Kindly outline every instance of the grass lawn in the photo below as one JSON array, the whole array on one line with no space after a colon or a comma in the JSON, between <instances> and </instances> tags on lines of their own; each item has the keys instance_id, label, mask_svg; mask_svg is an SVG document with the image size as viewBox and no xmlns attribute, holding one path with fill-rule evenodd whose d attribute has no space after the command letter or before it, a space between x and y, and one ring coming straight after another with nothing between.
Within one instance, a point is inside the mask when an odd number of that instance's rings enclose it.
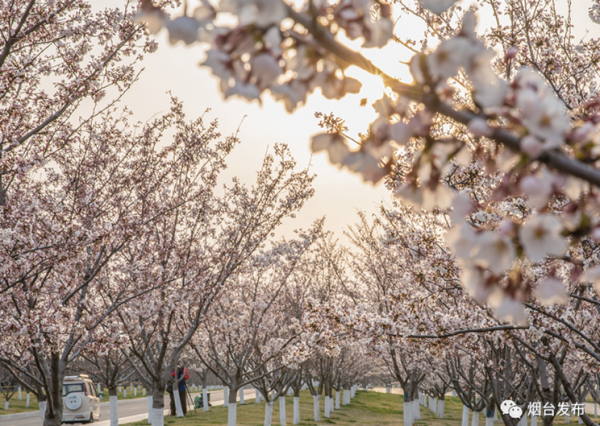
<instances>
[{"instance_id":1,"label":"grass lawn","mask_svg":"<svg viewBox=\"0 0 600 426\"><path fill-rule=\"evenodd\" d=\"M26 392L22 390L22 400L18 400L18 393L16 393L11 397L8 411L4 410L5 401L4 397L0 398L0 416L4 415L20 413L39 410L37 399L32 393L30 396L30 406L26 408Z\"/></svg>"},{"instance_id":2,"label":"grass lawn","mask_svg":"<svg viewBox=\"0 0 600 426\"><path fill-rule=\"evenodd\" d=\"M393 425L401 425L403 413L402 406L403 399L402 395L360 391L359 390L349 406L341 406L341 410L335 410L329 419L323 418L324 406L324 397L321 398L320 406L321 410L321 421L317 423L313 421L313 400L308 391L302 391L300 399L300 425L309 426L331 424L343 426L349 426L370 425L374 426ZM186 418L178 419L171 417L165 418L165 424L174 426L211 425L227 425L227 408L222 406L212 407L207 414L200 409L195 413L191 411ZM421 414L422 420L415 423L417 425L440 426L447 425L460 425L460 417L462 413L462 406L458 398L448 398L446 402L447 419L440 420L429 410L421 407ZM256 404L252 398L244 405L238 405L237 416L237 426L262 426L264 422L264 402ZM291 425L293 417L293 397L289 396L286 399L286 407L287 423ZM272 425L279 425L279 403L275 402L273 410ZM147 421L126 424L128 426L147 426ZM486 424L483 415L480 420L480 424Z\"/></svg>"},{"instance_id":3,"label":"grass lawn","mask_svg":"<svg viewBox=\"0 0 600 426\"><path fill-rule=\"evenodd\" d=\"M323 418L324 397L321 398L321 421L317 423L313 421L313 407L312 398L308 391L302 391L300 399L300 425L305 426L327 425L352 426L366 426L403 425L402 395L360 391L359 390L349 406L342 406L340 410L334 411L329 419ZM165 425L180 426L213 425L227 425L227 410L224 406L212 407L208 413L198 410L195 414L192 409L186 418L177 419L173 417L165 417ZM445 403L445 419L439 419L427 408L421 407L421 420L414 425L427 426L461 426L462 404L458 398L448 397ZM237 416L237 426L262 426L264 422L264 409L265 403L255 404L253 398L244 405L238 405ZM293 398L288 396L286 402L287 425L291 425L293 417ZM279 426L279 403L275 402L273 411L272 426ZM148 426L146 421L126 424L126 426ZM479 425L485 425L485 419L481 414ZM577 424L577 419L571 416L571 424ZM556 420L561 423L565 422L562 418ZM168 399L164 402L168 404Z\"/></svg>"}]
</instances>

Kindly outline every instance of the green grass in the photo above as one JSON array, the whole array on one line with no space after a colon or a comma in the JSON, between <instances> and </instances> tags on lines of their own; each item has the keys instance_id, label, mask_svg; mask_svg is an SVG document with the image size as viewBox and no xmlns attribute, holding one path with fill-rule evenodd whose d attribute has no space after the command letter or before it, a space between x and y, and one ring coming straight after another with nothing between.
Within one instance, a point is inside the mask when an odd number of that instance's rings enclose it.
<instances>
[{"instance_id":1,"label":"green grass","mask_svg":"<svg viewBox=\"0 0 600 426\"><path fill-rule=\"evenodd\" d=\"M313 421L313 401L308 391L302 391L300 399L300 425L305 426L330 425L347 426L370 426L403 425L403 399L402 395L359 391L349 406L341 406L341 410L335 410L329 419L323 418L324 404L324 397L321 398L321 421L317 423ZM165 425L176 426L217 425L227 425L227 408L222 406L212 407L207 414L200 408L195 414L192 409L185 418L165 417ZM439 419L427 408L421 407L421 420L414 423L420 426L457 426L461 425L462 405L458 398L448 397L445 401L445 419ZM262 426L264 422L264 411L265 403L255 404L253 399L248 399L245 405L238 405L237 414L237 426ZM287 423L291 425L293 417L293 398L289 396L286 399L286 407ZM272 425L279 425L279 403L275 402L273 409ZM147 421L130 423L126 426L147 426ZM480 414L480 425L485 424L485 418ZM577 424L577 419L571 416L571 424ZM164 404L168 407L169 401L167 397ZM499 421L496 425L503 424ZM561 424L563 419L558 420Z\"/></svg>"},{"instance_id":2,"label":"green grass","mask_svg":"<svg viewBox=\"0 0 600 426\"><path fill-rule=\"evenodd\" d=\"M143 388L140 388L137 392L137 396L134 397L134 392L128 385L126 388L122 388L120 393L117 391L118 400L127 400L134 399L143 398L147 397L147 392L145 396L143 394ZM101 402L109 402L109 395L108 390L106 387L103 391L104 393L104 397ZM126 397L123 397L123 390L127 390L126 391ZM169 395L166 392L165 395Z\"/></svg>"},{"instance_id":3,"label":"green grass","mask_svg":"<svg viewBox=\"0 0 600 426\"><path fill-rule=\"evenodd\" d=\"M30 396L30 406L26 408L26 392L22 390L22 400L18 400L18 393L16 393L12 396L10 400L9 408L6 412L4 409L6 399L3 395L0 399L0 416L5 415L14 414L33 411L38 411L39 409L37 398L32 394Z\"/></svg>"}]
</instances>

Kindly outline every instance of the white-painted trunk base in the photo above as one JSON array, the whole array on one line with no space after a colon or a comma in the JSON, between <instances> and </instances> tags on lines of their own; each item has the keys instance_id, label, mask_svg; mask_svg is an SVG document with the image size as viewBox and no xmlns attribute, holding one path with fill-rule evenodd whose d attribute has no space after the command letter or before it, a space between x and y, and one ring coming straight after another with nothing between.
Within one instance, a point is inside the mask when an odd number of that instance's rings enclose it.
<instances>
[{"instance_id":1,"label":"white-painted trunk base","mask_svg":"<svg viewBox=\"0 0 600 426\"><path fill-rule=\"evenodd\" d=\"M294 397L293 421L293 424L296 425L300 423L300 418L299 397Z\"/></svg>"},{"instance_id":2,"label":"white-painted trunk base","mask_svg":"<svg viewBox=\"0 0 600 426\"><path fill-rule=\"evenodd\" d=\"M413 406L413 416L415 421L417 420L421 420L420 409L420 405L418 399L413 401L412 400Z\"/></svg>"},{"instance_id":3,"label":"white-painted trunk base","mask_svg":"<svg viewBox=\"0 0 600 426\"><path fill-rule=\"evenodd\" d=\"M152 420L152 426L164 426L164 408L153 408L152 411L153 415Z\"/></svg>"},{"instance_id":4,"label":"white-painted trunk base","mask_svg":"<svg viewBox=\"0 0 600 426\"><path fill-rule=\"evenodd\" d=\"M494 421L493 417L486 417L486 426L494 426Z\"/></svg>"},{"instance_id":5,"label":"white-painted trunk base","mask_svg":"<svg viewBox=\"0 0 600 426\"><path fill-rule=\"evenodd\" d=\"M319 422L320 420L320 404L319 399L320 401L320 395L315 395L313 396L314 414L314 420L315 422Z\"/></svg>"},{"instance_id":6,"label":"white-painted trunk base","mask_svg":"<svg viewBox=\"0 0 600 426\"><path fill-rule=\"evenodd\" d=\"M438 400L437 403L437 414L440 419L443 419L444 417L445 400Z\"/></svg>"},{"instance_id":7,"label":"white-painted trunk base","mask_svg":"<svg viewBox=\"0 0 600 426\"><path fill-rule=\"evenodd\" d=\"M228 426L236 426L237 418L237 404L233 403L229 404L228 405Z\"/></svg>"},{"instance_id":8,"label":"white-painted trunk base","mask_svg":"<svg viewBox=\"0 0 600 426\"><path fill-rule=\"evenodd\" d=\"M182 402L181 402L178 388L174 388L172 394L174 398L175 405L176 411L176 416L179 417L184 417L183 412L182 406Z\"/></svg>"},{"instance_id":9,"label":"white-painted trunk base","mask_svg":"<svg viewBox=\"0 0 600 426\"><path fill-rule=\"evenodd\" d=\"M111 395L110 397L109 395L110 415L110 426L118 426L118 397L115 395Z\"/></svg>"},{"instance_id":10,"label":"white-painted trunk base","mask_svg":"<svg viewBox=\"0 0 600 426\"><path fill-rule=\"evenodd\" d=\"M256 388L255 390L255 403L260 403L260 394L258 390Z\"/></svg>"},{"instance_id":11,"label":"white-painted trunk base","mask_svg":"<svg viewBox=\"0 0 600 426\"><path fill-rule=\"evenodd\" d=\"M273 402L270 401L265 404L265 415L264 426L271 426L272 424L272 416L273 406ZM232 425L227 425L230 426Z\"/></svg>"},{"instance_id":12,"label":"white-painted trunk base","mask_svg":"<svg viewBox=\"0 0 600 426\"><path fill-rule=\"evenodd\" d=\"M31 393L27 392L26 399L26 407L27 409L30 405L30 394Z\"/></svg>"},{"instance_id":13,"label":"white-painted trunk base","mask_svg":"<svg viewBox=\"0 0 600 426\"><path fill-rule=\"evenodd\" d=\"M329 418L330 416L329 399L329 398L326 394L324 402L324 416L325 418Z\"/></svg>"},{"instance_id":14,"label":"white-painted trunk base","mask_svg":"<svg viewBox=\"0 0 600 426\"><path fill-rule=\"evenodd\" d=\"M153 396L151 395L149 395L147 399L148 403L148 423L151 424L153 419L152 412Z\"/></svg>"},{"instance_id":15,"label":"white-painted trunk base","mask_svg":"<svg viewBox=\"0 0 600 426\"><path fill-rule=\"evenodd\" d=\"M286 426L286 411L285 400L285 396L280 396L279 399L280 420L280 425L282 426Z\"/></svg>"},{"instance_id":16,"label":"white-painted trunk base","mask_svg":"<svg viewBox=\"0 0 600 426\"><path fill-rule=\"evenodd\" d=\"M9 407L9 401L6 401L4 406L4 410L7 411L8 411Z\"/></svg>"},{"instance_id":17,"label":"white-painted trunk base","mask_svg":"<svg viewBox=\"0 0 600 426\"><path fill-rule=\"evenodd\" d=\"M228 405L229 388L228 387L224 387L223 389L224 395L224 406L227 407Z\"/></svg>"},{"instance_id":18,"label":"white-painted trunk base","mask_svg":"<svg viewBox=\"0 0 600 426\"><path fill-rule=\"evenodd\" d=\"M531 426L537 426L537 422L538 418L537 416L532 416L531 419Z\"/></svg>"},{"instance_id":19,"label":"white-painted trunk base","mask_svg":"<svg viewBox=\"0 0 600 426\"><path fill-rule=\"evenodd\" d=\"M21 386L18 386L18 399L21 400L22 400L22 395L21 390L22 392ZM100 392L99 390L98 392Z\"/></svg>"},{"instance_id":20,"label":"white-painted trunk base","mask_svg":"<svg viewBox=\"0 0 600 426\"><path fill-rule=\"evenodd\" d=\"M413 404L410 401L406 402L406 400L403 404L404 414L403 412L404 425L407 426L412 426L413 424L413 419L412 408Z\"/></svg>"},{"instance_id":21,"label":"white-painted trunk base","mask_svg":"<svg viewBox=\"0 0 600 426\"><path fill-rule=\"evenodd\" d=\"M40 416L41 414L42 423L43 423L45 418L45 414L47 403L47 401L41 401L43 402L39 402Z\"/></svg>"},{"instance_id":22,"label":"white-painted trunk base","mask_svg":"<svg viewBox=\"0 0 600 426\"><path fill-rule=\"evenodd\" d=\"M242 388L240 389L239 390L239 398L240 404L245 404L244 393L244 389Z\"/></svg>"},{"instance_id":23,"label":"white-painted trunk base","mask_svg":"<svg viewBox=\"0 0 600 426\"><path fill-rule=\"evenodd\" d=\"M341 392L338 390L336 390L335 405L335 409L340 409L340 396Z\"/></svg>"},{"instance_id":24,"label":"white-painted trunk base","mask_svg":"<svg viewBox=\"0 0 600 426\"><path fill-rule=\"evenodd\" d=\"M461 426L468 426L469 424L469 410L467 406L463 405L462 419Z\"/></svg>"},{"instance_id":25,"label":"white-painted trunk base","mask_svg":"<svg viewBox=\"0 0 600 426\"><path fill-rule=\"evenodd\" d=\"M472 422L472 426L479 426L479 416L480 412L473 411Z\"/></svg>"},{"instance_id":26,"label":"white-painted trunk base","mask_svg":"<svg viewBox=\"0 0 600 426\"><path fill-rule=\"evenodd\" d=\"M207 388L205 387L202 388L203 400L203 410L205 411L209 411L208 395Z\"/></svg>"},{"instance_id":27,"label":"white-painted trunk base","mask_svg":"<svg viewBox=\"0 0 600 426\"><path fill-rule=\"evenodd\" d=\"M137 388L134 388L134 397L137 397Z\"/></svg>"}]
</instances>

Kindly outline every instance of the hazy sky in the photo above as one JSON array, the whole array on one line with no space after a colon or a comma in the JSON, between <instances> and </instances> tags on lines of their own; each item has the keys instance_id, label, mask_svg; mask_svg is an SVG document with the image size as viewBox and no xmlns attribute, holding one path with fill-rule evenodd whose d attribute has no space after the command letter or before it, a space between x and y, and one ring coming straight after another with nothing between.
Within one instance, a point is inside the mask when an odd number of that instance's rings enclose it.
<instances>
[{"instance_id":1,"label":"hazy sky","mask_svg":"<svg viewBox=\"0 0 600 426\"><path fill-rule=\"evenodd\" d=\"M292 115L286 112L283 104L275 102L268 93L263 94L263 104L232 98L225 101L218 88L218 79L212 76L209 69L198 65L205 57L206 46L198 44L186 47L181 43L174 46L169 44L164 31L155 36L160 45L158 51L147 56L142 65L145 69L139 81L122 101L133 111L135 120L145 121L157 113L166 112L169 107L169 90L183 102L188 118L194 119L210 107L207 119L218 119L220 132L224 135L234 133L244 118L239 135L242 142L229 158L227 171L223 174L221 182L228 182L236 175L249 184L254 181L255 174L268 147L278 142L288 144L300 168L312 162L311 171L317 175L314 185L316 193L296 218L287 220L282 230L286 234L298 227L307 228L316 217L327 216L326 226L343 240L342 231L349 224L355 222L357 208L372 213L380 202L390 200L390 195L381 183L376 186L363 183L359 176L332 166L322 152L311 157L309 145L311 135L319 132L318 121L314 116L315 111L332 112L346 119L352 135L365 131L375 115L370 105L381 96L383 87L378 79L358 70L351 70L348 74L360 79L364 85L360 94L347 96L339 101L327 101L318 91L309 97L307 104L297 109ZM410 57L407 51L392 42L381 52L374 52L373 60L385 67L387 72L406 81L411 81L406 66L396 61L407 61ZM586 13L592 0L575 0L574 9L587 28L593 26ZM124 0L91 0L95 7L122 7ZM417 39L422 31L416 22L414 26L403 24L401 32ZM359 107L360 98L369 98L368 107ZM577 32L582 27L575 22Z\"/></svg>"}]
</instances>

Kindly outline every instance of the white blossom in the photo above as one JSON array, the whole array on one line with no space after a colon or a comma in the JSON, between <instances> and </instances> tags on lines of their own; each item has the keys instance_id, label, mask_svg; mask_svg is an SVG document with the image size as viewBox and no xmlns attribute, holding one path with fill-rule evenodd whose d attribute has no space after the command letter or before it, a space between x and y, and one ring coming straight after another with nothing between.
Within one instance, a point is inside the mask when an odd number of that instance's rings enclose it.
<instances>
[{"instance_id":1,"label":"white blossom","mask_svg":"<svg viewBox=\"0 0 600 426\"><path fill-rule=\"evenodd\" d=\"M566 247L564 239L560 234L562 230L562 226L559 220L555 216L548 214L535 214L519 229L519 238L527 256L533 262L538 262L544 259L547 255L558 256L562 254Z\"/></svg>"},{"instance_id":2,"label":"white blossom","mask_svg":"<svg viewBox=\"0 0 600 426\"><path fill-rule=\"evenodd\" d=\"M517 324L527 324L528 320L527 314L522 303L508 296L503 298L501 302L495 309L495 313L498 318L504 320Z\"/></svg>"},{"instance_id":3,"label":"white blossom","mask_svg":"<svg viewBox=\"0 0 600 426\"><path fill-rule=\"evenodd\" d=\"M568 302L569 298L565 288L564 283L555 277L550 276L543 279L537 286L534 291L534 293L541 303L549 306L555 304L565 304Z\"/></svg>"},{"instance_id":4,"label":"white blossom","mask_svg":"<svg viewBox=\"0 0 600 426\"><path fill-rule=\"evenodd\" d=\"M501 274L511 267L515 259L516 255L514 245L510 239L497 233L487 232L479 236L477 243L477 249L474 257L479 261L487 268L497 275Z\"/></svg>"}]
</instances>

